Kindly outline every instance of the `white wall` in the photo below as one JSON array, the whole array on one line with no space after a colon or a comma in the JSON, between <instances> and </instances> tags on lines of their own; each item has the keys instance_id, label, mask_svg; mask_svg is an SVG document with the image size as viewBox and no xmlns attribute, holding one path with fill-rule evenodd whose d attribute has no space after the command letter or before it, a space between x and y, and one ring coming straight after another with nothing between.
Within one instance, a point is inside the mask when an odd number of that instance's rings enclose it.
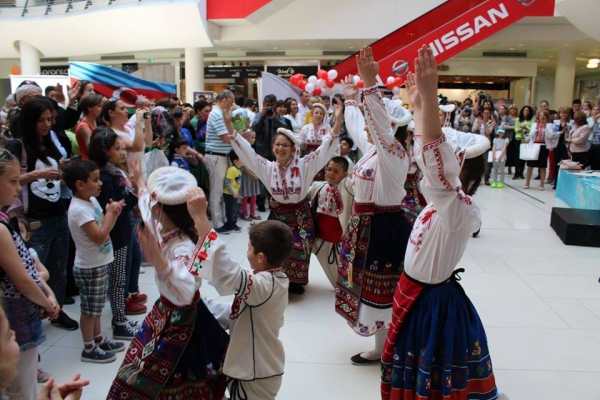
<instances>
[{"instance_id":1,"label":"white wall","mask_svg":"<svg viewBox=\"0 0 600 400\"><path fill-rule=\"evenodd\" d=\"M554 97L554 91L555 81L554 77L537 77L536 80L534 100L535 104L539 105L542 100L546 100L550 103L551 109L559 109L557 108L564 105L558 105L552 104Z\"/></svg>"}]
</instances>

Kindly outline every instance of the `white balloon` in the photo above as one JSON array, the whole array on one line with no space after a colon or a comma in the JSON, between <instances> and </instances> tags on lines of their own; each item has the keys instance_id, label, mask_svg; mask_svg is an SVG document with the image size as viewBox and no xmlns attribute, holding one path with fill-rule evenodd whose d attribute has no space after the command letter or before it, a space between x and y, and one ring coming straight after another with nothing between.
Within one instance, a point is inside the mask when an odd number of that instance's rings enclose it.
<instances>
[{"instance_id":1,"label":"white balloon","mask_svg":"<svg viewBox=\"0 0 600 400\"><path fill-rule=\"evenodd\" d=\"M394 82L395 78L391 76L390 75L387 79L387 82L390 83Z\"/></svg>"},{"instance_id":2,"label":"white balloon","mask_svg":"<svg viewBox=\"0 0 600 400\"><path fill-rule=\"evenodd\" d=\"M315 88L314 84L312 83L308 83L305 87L306 92L309 92L307 93L312 94Z\"/></svg>"},{"instance_id":3,"label":"white balloon","mask_svg":"<svg viewBox=\"0 0 600 400\"><path fill-rule=\"evenodd\" d=\"M323 88L325 88L325 80L321 79L318 79L317 84L319 86Z\"/></svg>"},{"instance_id":4,"label":"white balloon","mask_svg":"<svg viewBox=\"0 0 600 400\"><path fill-rule=\"evenodd\" d=\"M313 75L308 78L308 82L314 85L317 84L318 79L317 78L317 77Z\"/></svg>"},{"instance_id":5,"label":"white balloon","mask_svg":"<svg viewBox=\"0 0 600 400\"><path fill-rule=\"evenodd\" d=\"M394 87L392 91L394 95L395 94L396 95L400 93L400 88L398 87Z\"/></svg>"},{"instance_id":6,"label":"white balloon","mask_svg":"<svg viewBox=\"0 0 600 400\"><path fill-rule=\"evenodd\" d=\"M328 78L332 80L336 79L338 75L338 72L334 69L332 69L328 71Z\"/></svg>"},{"instance_id":7,"label":"white balloon","mask_svg":"<svg viewBox=\"0 0 600 400\"><path fill-rule=\"evenodd\" d=\"M359 75L355 75L354 74L353 79L354 84L357 84L360 80L361 79Z\"/></svg>"}]
</instances>

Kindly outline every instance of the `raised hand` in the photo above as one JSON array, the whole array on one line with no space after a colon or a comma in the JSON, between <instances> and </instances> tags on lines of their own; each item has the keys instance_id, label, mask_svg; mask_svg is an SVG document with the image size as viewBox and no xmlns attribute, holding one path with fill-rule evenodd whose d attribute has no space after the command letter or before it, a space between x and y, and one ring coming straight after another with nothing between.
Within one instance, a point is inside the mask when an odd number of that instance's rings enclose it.
<instances>
[{"instance_id":1,"label":"raised hand","mask_svg":"<svg viewBox=\"0 0 600 400\"><path fill-rule=\"evenodd\" d=\"M343 112L342 105L337 103L333 103L334 115L337 121L338 118L343 118Z\"/></svg>"},{"instance_id":2,"label":"raised hand","mask_svg":"<svg viewBox=\"0 0 600 400\"><path fill-rule=\"evenodd\" d=\"M415 72L417 88L420 94L423 99L427 96L428 99L432 96L437 98L438 80L438 76L437 65L431 49L424 45L419 49L417 58L415 61Z\"/></svg>"},{"instance_id":3,"label":"raised hand","mask_svg":"<svg viewBox=\"0 0 600 400\"><path fill-rule=\"evenodd\" d=\"M80 87L81 87L81 81L77 81L73 86L72 88L68 86L67 87L67 91L69 99L69 104L73 104L77 99Z\"/></svg>"},{"instance_id":4,"label":"raised hand","mask_svg":"<svg viewBox=\"0 0 600 400\"><path fill-rule=\"evenodd\" d=\"M348 100L354 100L358 101L358 96L359 90L355 83L354 85L353 76L349 75L344 78L342 82L343 86L343 91L344 97Z\"/></svg>"},{"instance_id":5,"label":"raised hand","mask_svg":"<svg viewBox=\"0 0 600 400\"><path fill-rule=\"evenodd\" d=\"M366 87L370 87L375 85L377 83L376 78L379 72L379 68L378 64L374 60L372 51L371 47L366 47L360 51L359 55L356 56L356 58L359 74L365 84Z\"/></svg>"},{"instance_id":6,"label":"raised hand","mask_svg":"<svg viewBox=\"0 0 600 400\"><path fill-rule=\"evenodd\" d=\"M421 109L422 105L422 100L417 88L416 79L414 73L411 72L407 75L406 84L409 102L413 110Z\"/></svg>"},{"instance_id":7,"label":"raised hand","mask_svg":"<svg viewBox=\"0 0 600 400\"><path fill-rule=\"evenodd\" d=\"M186 198L188 211L190 215L195 219L200 216L206 215L208 204L205 194L201 188L196 187L189 189L186 193Z\"/></svg>"}]
</instances>

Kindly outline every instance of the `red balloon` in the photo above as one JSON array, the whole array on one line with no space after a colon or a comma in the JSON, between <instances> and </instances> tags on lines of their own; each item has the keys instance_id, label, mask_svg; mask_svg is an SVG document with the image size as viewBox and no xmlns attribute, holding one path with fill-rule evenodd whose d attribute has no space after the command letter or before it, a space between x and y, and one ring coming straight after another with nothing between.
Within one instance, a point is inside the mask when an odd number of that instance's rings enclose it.
<instances>
[{"instance_id":1,"label":"red balloon","mask_svg":"<svg viewBox=\"0 0 600 400\"><path fill-rule=\"evenodd\" d=\"M386 82L386 87L388 90L392 90L395 85L393 81L391 82Z\"/></svg>"},{"instance_id":2,"label":"red balloon","mask_svg":"<svg viewBox=\"0 0 600 400\"><path fill-rule=\"evenodd\" d=\"M313 94L316 96L318 96L322 94L322 90L320 86L315 86L314 91L313 89Z\"/></svg>"},{"instance_id":3,"label":"red balloon","mask_svg":"<svg viewBox=\"0 0 600 400\"><path fill-rule=\"evenodd\" d=\"M298 87L302 90L305 90L306 86L309 83L305 80L301 80L299 84L298 83Z\"/></svg>"},{"instance_id":4,"label":"red balloon","mask_svg":"<svg viewBox=\"0 0 600 400\"><path fill-rule=\"evenodd\" d=\"M335 82L333 80L329 79L327 79L325 83L326 87L329 88L333 88L335 86Z\"/></svg>"},{"instance_id":5,"label":"red balloon","mask_svg":"<svg viewBox=\"0 0 600 400\"><path fill-rule=\"evenodd\" d=\"M360 80L357 83L357 87L360 88L364 88L365 86L364 81Z\"/></svg>"},{"instance_id":6,"label":"red balloon","mask_svg":"<svg viewBox=\"0 0 600 400\"><path fill-rule=\"evenodd\" d=\"M401 77L396 77L394 80L394 86L399 87L401 87L404 83L404 79Z\"/></svg>"},{"instance_id":7,"label":"red balloon","mask_svg":"<svg viewBox=\"0 0 600 400\"><path fill-rule=\"evenodd\" d=\"M320 69L317 74L317 78L325 80L328 79L328 74L326 70Z\"/></svg>"},{"instance_id":8,"label":"red balloon","mask_svg":"<svg viewBox=\"0 0 600 400\"><path fill-rule=\"evenodd\" d=\"M292 75L290 78L290 82L295 86L297 85L299 81L297 76L296 75Z\"/></svg>"}]
</instances>

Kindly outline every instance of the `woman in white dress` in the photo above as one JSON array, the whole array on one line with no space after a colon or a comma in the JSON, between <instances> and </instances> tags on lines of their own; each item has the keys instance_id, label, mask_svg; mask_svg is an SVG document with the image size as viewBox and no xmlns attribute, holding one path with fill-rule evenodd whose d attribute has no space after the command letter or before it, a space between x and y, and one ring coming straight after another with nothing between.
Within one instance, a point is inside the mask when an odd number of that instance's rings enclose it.
<instances>
[{"instance_id":1,"label":"woman in white dress","mask_svg":"<svg viewBox=\"0 0 600 400\"><path fill-rule=\"evenodd\" d=\"M409 160L404 148L395 137L395 130L376 83L378 65L374 62L371 50L366 48L358 59L359 73L365 83L364 100L365 118L357 105L358 89L349 76L344 80L344 94L346 99L345 120L348 132L364 156L358 161L353 170L355 199L353 212L343 240L336 288L335 309L348 323L355 332L362 336L375 336L375 349L354 355L350 360L356 365L379 362L388 327L391 321L391 310L394 291L403 267L404 254L411 229L401 208L401 203L406 194L404 187L408 169Z\"/></svg>"},{"instance_id":2,"label":"woman in white dress","mask_svg":"<svg viewBox=\"0 0 600 400\"><path fill-rule=\"evenodd\" d=\"M304 287L308 282L308 275L311 251L314 240L313 219L310 210L310 206L306 196L314 177L329 161L334 155L339 154L339 123L330 134L323 136L321 145L308 155L300 158L300 144L292 131L280 127L275 136L272 149L277 161L270 161L256 154L254 150L242 135L235 132L230 136L232 147L244 164L246 168L253 172L263 183L274 201L278 203L277 207L272 209L271 218L285 223L292 229L294 236L294 244L292 252L288 260L282 266L290 281L289 289L291 293L304 294ZM336 112L341 115L341 107L336 107Z\"/></svg>"}]
</instances>

